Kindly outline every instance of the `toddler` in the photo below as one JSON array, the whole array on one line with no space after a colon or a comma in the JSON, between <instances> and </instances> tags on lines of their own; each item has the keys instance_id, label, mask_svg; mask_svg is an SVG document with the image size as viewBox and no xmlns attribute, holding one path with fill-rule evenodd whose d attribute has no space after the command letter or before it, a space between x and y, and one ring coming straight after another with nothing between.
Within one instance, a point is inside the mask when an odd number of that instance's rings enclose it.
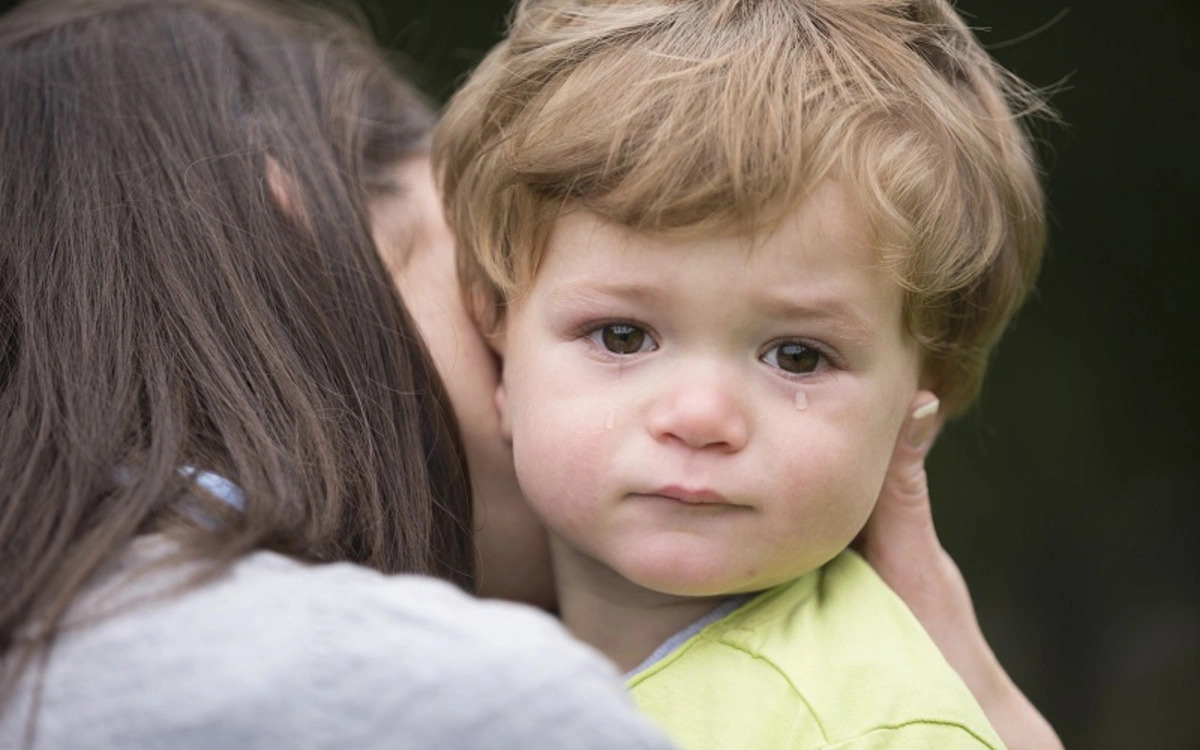
<instances>
[{"instance_id":1,"label":"toddler","mask_svg":"<svg viewBox=\"0 0 1200 750\"><path fill-rule=\"evenodd\" d=\"M1032 150L1018 116L1042 106L1036 96L992 62L946 0L673 0L639 1L529 0L518 4L508 33L453 99L433 144L451 224L460 242L460 276L504 368L496 398L526 497L551 534L561 613L568 627L625 668L635 700L685 748L1000 747L979 707L906 607L848 547L872 510L902 426L912 412L954 414L968 406L978 391L989 352L1035 280L1044 236L1043 198Z\"/></svg>"}]
</instances>

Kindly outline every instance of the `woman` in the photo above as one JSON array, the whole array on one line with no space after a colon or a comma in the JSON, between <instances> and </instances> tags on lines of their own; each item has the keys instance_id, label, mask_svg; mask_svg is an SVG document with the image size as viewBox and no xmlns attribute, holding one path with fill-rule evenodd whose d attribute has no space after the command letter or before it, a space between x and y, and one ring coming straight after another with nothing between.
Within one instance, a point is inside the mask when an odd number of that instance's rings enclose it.
<instances>
[{"instance_id":1,"label":"woman","mask_svg":"<svg viewBox=\"0 0 1200 750\"><path fill-rule=\"evenodd\" d=\"M510 605L480 603L437 577L473 589L470 499L456 429L422 345L389 280L372 238L366 197L408 194L394 166L424 148L430 113L351 26L239 2L79 1L22 6L0 23L0 163L0 423L0 650L0 746L69 747L355 746L526 747L536 738L575 747L666 746L631 710L608 665L566 637L550 617Z\"/></svg>"},{"instance_id":2,"label":"woman","mask_svg":"<svg viewBox=\"0 0 1200 750\"><path fill-rule=\"evenodd\" d=\"M297 10L225 0L63 0L27 4L0 20L0 225L0 573L0 746L60 747L253 745L467 747L663 747L662 739L632 712L610 667L568 639L551 619L526 608L475 601L444 582L546 604L544 542L523 509L490 403L494 369L458 300L451 255L424 155L429 112L353 26ZM895 483L864 543L869 556L924 620L970 685L1012 698L973 621L969 600L932 534L923 494ZM458 410L479 506L473 523L454 418L443 408L440 384L378 255L397 278ZM929 439L894 463L893 482L916 478ZM933 578L908 579L921 560L935 562Z\"/></svg>"}]
</instances>

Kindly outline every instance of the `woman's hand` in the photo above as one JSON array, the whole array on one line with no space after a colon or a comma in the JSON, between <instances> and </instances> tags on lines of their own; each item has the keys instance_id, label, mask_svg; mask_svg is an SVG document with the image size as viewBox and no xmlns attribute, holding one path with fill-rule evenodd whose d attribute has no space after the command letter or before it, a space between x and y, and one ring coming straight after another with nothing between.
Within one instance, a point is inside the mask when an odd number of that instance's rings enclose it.
<instances>
[{"instance_id":1,"label":"woman's hand","mask_svg":"<svg viewBox=\"0 0 1200 750\"><path fill-rule=\"evenodd\" d=\"M964 681L1005 743L1011 748L1062 748L1062 744L1051 726L1013 682L993 654L979 626L966 583L958 567L939 542L933 522L924 462L940 427L937 397L924 390L915 395L908 418L898 439L877 505L855 545L889 586L906 602L948 661Z\"/></svg>"}]
</instances>

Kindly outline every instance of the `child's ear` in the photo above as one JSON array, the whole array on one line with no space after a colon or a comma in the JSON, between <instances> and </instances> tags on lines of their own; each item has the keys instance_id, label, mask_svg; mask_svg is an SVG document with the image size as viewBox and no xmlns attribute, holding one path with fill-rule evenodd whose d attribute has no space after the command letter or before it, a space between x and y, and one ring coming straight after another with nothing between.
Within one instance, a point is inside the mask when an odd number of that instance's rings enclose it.
<instances>
[{"instance_id":1,"label":"child's ear","mask_svg":"<svg viewBox=\"0 0 1200 750\"><path fill-rule=\"evenodd\" d=\"M469 314L485 343L502 365L505 349L506 327L506 318L504 308L486 291L481 282L474 282L460 287Z\"/></svg>"},{"instance_id":2,"label":"child's ear","mask_svg":"<svg viewBox=\"0 0 1200 750\"><path fill-rule=\"evenodd\" d=\"M512 440L511 423L509 413L506 388L502 376L496 387L495 396L495 405L499 415L500 429L501 434L505 440L511 444Z\"/></svg>"},{"instance_id":3,"label":"child's ear","mask_svg":"<svg viewBox=\"0 0 1200 750\"><path fill-rule=\"evenodd\" d=\"M505 328L502 320L489 332L484 334L484 338L487 345L491 350L499 359L502 366L505 352Z\"/></svg>"},{"instance_id":4,"label":"child's ear","mask_svg":"<svg viewBox=\"0 0 1200 750\"><path fill-rule=\"evenodd\" d=\"M485 342L497 359L497 384L494 396L494 401L499 417L501 434L510 444L512 438L506 388L504 380L504 360L506 345L506 326L504 317L498 317L489 327L489 331L484 334Z\"/></svg>"}]
</instances>

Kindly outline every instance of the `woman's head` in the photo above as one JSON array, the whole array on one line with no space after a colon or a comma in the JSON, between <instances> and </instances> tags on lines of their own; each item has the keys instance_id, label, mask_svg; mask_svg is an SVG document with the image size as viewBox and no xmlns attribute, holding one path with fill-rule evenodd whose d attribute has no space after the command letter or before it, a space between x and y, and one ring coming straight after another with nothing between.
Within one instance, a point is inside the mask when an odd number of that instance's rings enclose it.
<instances>
[{"instance_id":1,"label":"woman's head","mask_svg":"<svg viewBox=\"0 0 1200 750\"><path fill-rule=\"evenodd\" d=\"M0 654L11 647L15 630L33 620L52 624L84 581L138 532L167 529L184 540L184 549L225 561L258 547L317 561L348 560L384 570L429 573L470 585L473 573L469 497L456 428L419 337L390 282L372 240L368 198L404 193L396 165L423 150L433 115L353 25L242 1L72 0L24 5L0 20L0 226L0 550ZM180 470L191 465L224 475L245 491L245 513L229 514Z\"/></svg>"},{"instance_id":2,"label":"woman's head","mask_svg":"<svg viewBox=\"0 0 1200 750\"><path fill-rule=\"evenodd\" d=\"M404 193L378 196L371 201L371 213L377 245L443 379L461 427L473 487L475 543L478 554L477 589L481 595L522 601L548 608L555 602L546 532L526 504L515 475L511 445L503 435L494 399L499 381L499 363L472 320L461 295L456 270L454 239L442 216L441 203L428 158L424 155L404 161L397 171L397 180L412 188Z\"/></svg>"}]
</instances>

